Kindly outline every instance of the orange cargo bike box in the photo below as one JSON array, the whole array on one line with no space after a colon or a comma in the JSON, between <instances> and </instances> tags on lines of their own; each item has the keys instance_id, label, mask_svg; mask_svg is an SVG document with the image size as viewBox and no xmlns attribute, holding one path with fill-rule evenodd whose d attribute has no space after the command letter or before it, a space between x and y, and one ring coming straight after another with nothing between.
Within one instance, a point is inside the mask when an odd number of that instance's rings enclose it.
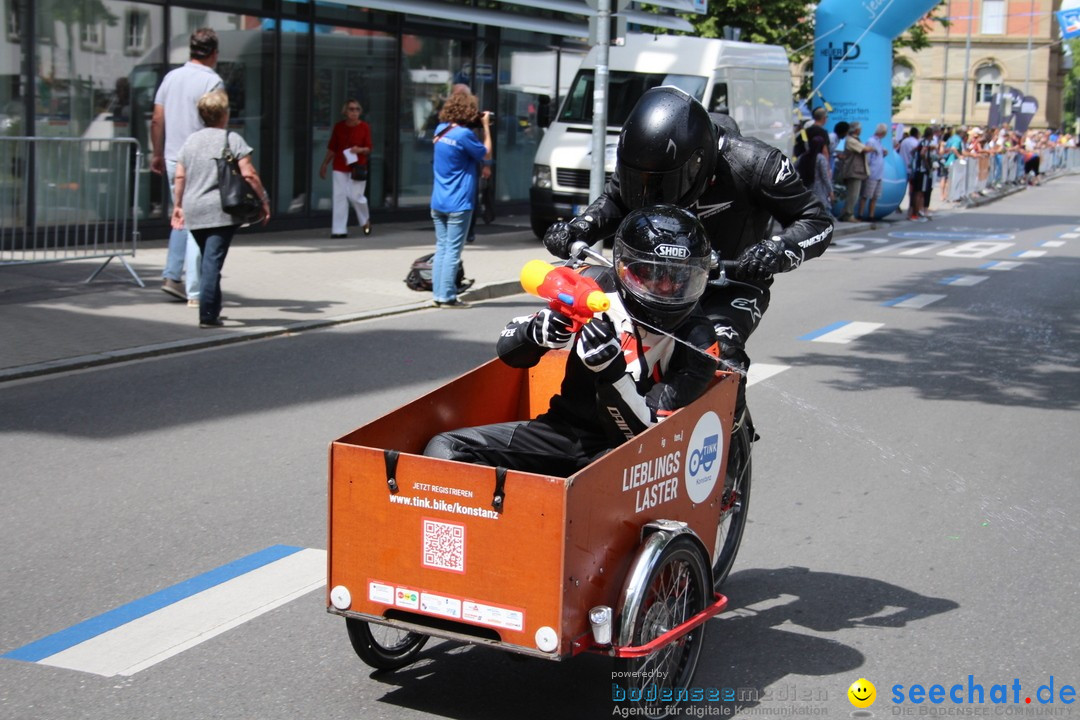
<instances>
[{"instance_id":1,"label":"orange cargo bike box","mask_svg":"<svg viewBox=\"0 0 1080 720\"><path fill-rule=\"evenodd\" d=\"M586 650L622 657L641 657L685 634L724 608L727 599L713 593L710 560L716 540L738 377L721 373L701 398L567 478L535 474L422 457L428 439L440 432L475 425L530 419L546 410L563 377L567 351L549 351L534 369L514 369L495 359L331 443L329 462L328 612L377 625L558 660ZM674 537L679 550L705 571L694 582L707 588L689 616L648 636L625 628L630 612L644 615L640 559L652 535ZM589 612L598 609L611 616L610 640L592 628Z\"/></svg>"}]
</instances>

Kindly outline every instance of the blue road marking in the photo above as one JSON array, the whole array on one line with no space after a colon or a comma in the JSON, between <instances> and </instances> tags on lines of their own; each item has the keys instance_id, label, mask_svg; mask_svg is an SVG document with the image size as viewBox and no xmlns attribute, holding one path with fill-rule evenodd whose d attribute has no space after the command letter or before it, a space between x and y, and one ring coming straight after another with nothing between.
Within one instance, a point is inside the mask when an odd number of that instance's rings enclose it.
<instances>
[{"instance_id":1,"label":"blue road marking","mask_svg":"<svg viewBox=\"0 0 1080 720\"><path fill-rule=\"evenodd\" d=\"M282 545L275 545L121 606L4 654L0 658L32 662L36 662L155 611L268 564L298 552L304 548Z\"/></svg>"},{"instance_id":2,"label":"blue road marking","mask_svg":"<svg viewBox=\"0 0 1080 720\"><path fill-rule=\"evenodd\" d=\"M912 293L900 296L891 300L882 303L883 306L894 306L900 303L915 297L916 295Z\"/></svg>"},{"instance_id":3,"label":"blue road marking","mask_svg":"<svg viewBox=\"0 0 1080 720\"><path fill-rule=\"evenodd\" d=\"M825 327L802 336L798 338L800 340L811 341L828 333L836 330L849 324L850 321L839 321Z\"/></svg>"}]
</instances>

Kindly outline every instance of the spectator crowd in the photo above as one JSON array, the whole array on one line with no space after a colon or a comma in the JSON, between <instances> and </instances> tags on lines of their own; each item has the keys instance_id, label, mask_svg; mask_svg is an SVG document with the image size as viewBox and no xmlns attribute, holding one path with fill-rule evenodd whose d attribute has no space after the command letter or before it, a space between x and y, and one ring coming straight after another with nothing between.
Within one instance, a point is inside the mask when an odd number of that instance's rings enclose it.
<instances>
[{"instance_id":1,"label":"spectator crowd","mask_svg":"<svg viewBox=\"0 0 1080 720\"><path fill-rule=\"evenodd\" d=\"M1037 185L1051 163L1061 162L1063 155L1053 151L1077 146L1077 137L1051 129L1030 129L1021 133L1007 125L999 127L906 127L898 124L892 127L892 144L888 141L889 127L884 123L878 124L869 138L859 122L836 122L831 132L826 130L828 114L824 107L814 109L812 118L796 130L794 161L802 180L842 223L873 219L881 196L885 159L890 153L898 153L907 174L907 202L900 204L907 219L914 222L924 222L931 217L931 200L936 194L940 201L962 200L1005 184ZM962 170L966 173L953 188L950 183ZM968 165L977 182L968 181Z\"/></svg>"}]
</instances>

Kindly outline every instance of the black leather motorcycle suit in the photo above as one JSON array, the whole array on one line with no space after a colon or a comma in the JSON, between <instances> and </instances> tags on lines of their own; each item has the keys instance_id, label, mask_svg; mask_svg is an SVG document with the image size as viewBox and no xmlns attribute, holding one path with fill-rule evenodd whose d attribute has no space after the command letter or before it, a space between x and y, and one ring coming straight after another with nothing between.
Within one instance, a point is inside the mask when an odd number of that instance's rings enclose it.
<instances>
[{"instance_id":1,"label":"black leather motorcycle suit","mask_svg":"<svg viewBox=\"0 0 1080 720\"><path fill-rule=\"evenodd\" d=\"M735 260L750 246L769 238L781 241L792 270L805 260L820 256L830 244L833 231L833 220L828 210L804 186L790 161L781 151L754 138L724 134L720 133L718 160L703 194L690 209L704 225L713 248L723 260ZM721 287L710 285L701 301L702 307L715 324L723 358L745 370L750 364L744 345L768 307L772 278L760 281L739 281ZM621 201L616 173L611 176L602 195L579 216L569 222L577 237L593 243L613 236L628 209ZM778 232L771 232L773 219L782 227Z\"/></svg>"}]
</instances>

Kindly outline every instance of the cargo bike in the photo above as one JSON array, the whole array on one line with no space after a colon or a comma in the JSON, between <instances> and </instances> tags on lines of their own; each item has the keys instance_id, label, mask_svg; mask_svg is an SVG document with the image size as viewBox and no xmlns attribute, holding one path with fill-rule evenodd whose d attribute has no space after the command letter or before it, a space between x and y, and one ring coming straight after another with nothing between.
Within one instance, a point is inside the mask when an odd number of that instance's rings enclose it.
<instances>
[{"instance_id":1,"label":"cargo bike","mask_svg":"<svg viewBox=\"0 0 1080 720\"><path fill-rule=\"evenodd\" d=\"M350 643L363 661L378 670L393 670L414 662L429 637L486 646L533 657L563 661L585 652L612 655L628 696L652 718L667 715L691 682L701 650L705 621L724 610L728 600L716 591L732 566L743 532L749 500L751 430L748 416L732 428L739 377L720 371L701 398L568 477L549 476L425 457L421 454L431 436L454 428L532 418L546 410L563 377L567 351L552 350L534 368L514 369L495 359L330 443L327 611L345 617Z\"/></svg>"}]
</instances>

